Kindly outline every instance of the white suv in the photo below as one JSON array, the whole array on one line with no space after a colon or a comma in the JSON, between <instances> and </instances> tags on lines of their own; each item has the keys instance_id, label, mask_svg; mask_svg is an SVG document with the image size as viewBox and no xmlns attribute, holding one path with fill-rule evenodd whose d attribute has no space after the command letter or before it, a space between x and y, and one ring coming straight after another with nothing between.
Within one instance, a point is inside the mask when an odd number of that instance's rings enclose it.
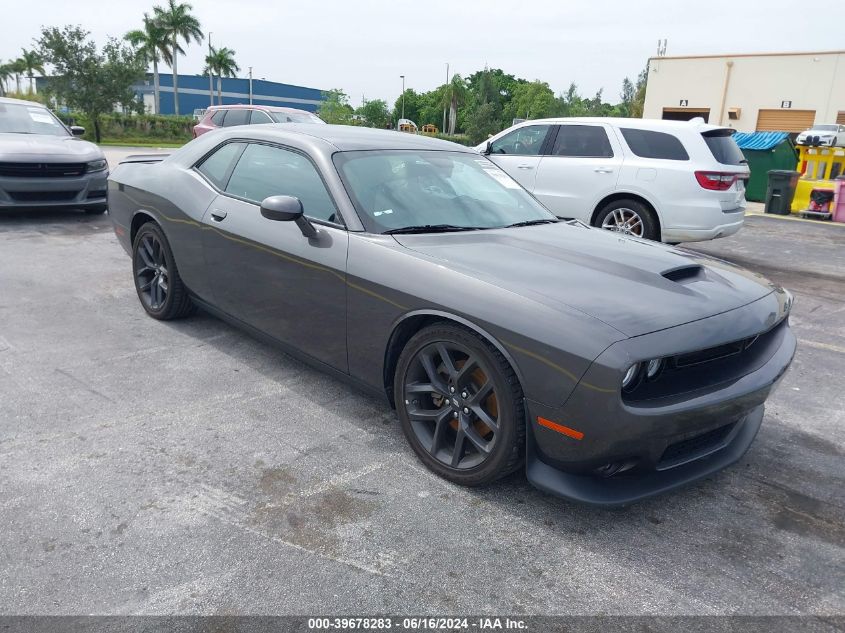
<instances>
[{"instance_id":1,"label":"white suv","mask_svg":"<svg viewBox=\"0 0 845 633\"><path fill-rule=\"evenodd\" d=\"M702 119L671 121L619 118L557 118L523 122L500 133L476 148L514 178L559 217L575 218L598 227L671 243L707 240L735 234L743 225L745 206L745 182L750 173L745 159L732 137L733 129L703 123Z\"/></svg>"}]
</instances>

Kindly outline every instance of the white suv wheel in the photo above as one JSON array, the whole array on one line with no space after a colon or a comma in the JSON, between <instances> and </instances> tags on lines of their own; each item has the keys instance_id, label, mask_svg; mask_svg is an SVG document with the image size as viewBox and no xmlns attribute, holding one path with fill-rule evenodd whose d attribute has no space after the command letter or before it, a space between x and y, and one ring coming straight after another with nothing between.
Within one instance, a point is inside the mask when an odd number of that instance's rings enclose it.
<instances>
[{"instance_id":1,"label":"white suv wheel","mask_svg":"<svg viewBox=\"0 0 845 633\"><path fill-rule=\"evenodd\" d=\"M638 213L632 209L628 208L616 208L606 216L601 225L601 228L629 235L633 235L639 237L643 237L644 228L642 219Z\"/></svg>"}]
</instances>

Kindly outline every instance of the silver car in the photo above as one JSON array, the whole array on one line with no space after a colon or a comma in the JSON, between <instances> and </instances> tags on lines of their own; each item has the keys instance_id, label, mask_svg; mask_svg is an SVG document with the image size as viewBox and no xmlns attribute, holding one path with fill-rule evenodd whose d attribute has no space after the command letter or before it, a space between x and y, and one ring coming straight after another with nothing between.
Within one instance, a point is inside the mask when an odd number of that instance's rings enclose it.
<instances>
[{"instance_id":1,"label":"silver car","mask_svg":"<svg viewBox=\"0 0 845 633\"><path fill-rule=\"evenodd\" d=\"M107 209L107 190L108 164L98 145L76 138L84 133L84 128L66 126L49 110L39 103L0 97L0 210L12 208L80 208L89 213L104 213Z\"/></svg>"}]
</instances>

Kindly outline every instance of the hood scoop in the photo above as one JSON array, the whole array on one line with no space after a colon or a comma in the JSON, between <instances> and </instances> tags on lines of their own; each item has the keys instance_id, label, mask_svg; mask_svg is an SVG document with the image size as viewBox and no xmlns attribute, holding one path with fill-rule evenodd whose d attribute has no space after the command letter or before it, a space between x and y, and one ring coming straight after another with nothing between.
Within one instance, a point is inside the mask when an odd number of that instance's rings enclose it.
<instances>
[{"instance_id":1,"label":"hood scoop","mask_svg":"<svg viewBox=\"0 0 845 633\"><path fill-rule=\"evenodd\" d=\"M685 283L696 280L703 279L705 276L704 268L700 265L688 265L670 269L662 272L660 275L668 280L680 283Z\"/></svg>"}]
</instances>

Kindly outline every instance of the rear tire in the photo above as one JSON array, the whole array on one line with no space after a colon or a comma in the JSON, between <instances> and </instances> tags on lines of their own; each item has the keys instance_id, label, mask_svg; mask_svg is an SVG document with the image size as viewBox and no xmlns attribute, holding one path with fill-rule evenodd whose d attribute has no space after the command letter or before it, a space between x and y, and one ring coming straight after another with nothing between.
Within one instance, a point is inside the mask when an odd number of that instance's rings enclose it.
<instances>
[{"instance_id":1,"label":"rear tire","mask_svg":"<svg viewBox=\"0 0 845 633\"><path fill-rule=\"evenodd\" d=\"M137 294L144 310L153 318L161 320L168 320L180 318L190 315L194 310L194 306L180 276L169 244L160 226L153 222L147 222L140 227L134 239L132 252L133 274Z\"/></svg>"},{"instance_id":2,"label":"rear tire","mask_svg":"<svg viewBox=\"0 0 845 633\"><path fill-rule=\"evenodd\" d=\"M466 486L477 486L490 483L518 469L523 463L525 448L525 413L521 386L513 369L501 353L487 341L467 328L443 323L424 328L410 339L400 355L394 379L394 395L403 432L419 459L433 472L454 483Z\"/></svg>"},{"instance_id":3,"label":"rear tire","mask_svg":"<svg viewBox=\"0 0 845 633\"><path fill-rule=\"evenodd\" d=\"M651 240L660 240L659 223L654 213L648 206L637 200L631 199L621 199L607 203L597 214L593 226Z\"/></svg>"}]
</instances>

